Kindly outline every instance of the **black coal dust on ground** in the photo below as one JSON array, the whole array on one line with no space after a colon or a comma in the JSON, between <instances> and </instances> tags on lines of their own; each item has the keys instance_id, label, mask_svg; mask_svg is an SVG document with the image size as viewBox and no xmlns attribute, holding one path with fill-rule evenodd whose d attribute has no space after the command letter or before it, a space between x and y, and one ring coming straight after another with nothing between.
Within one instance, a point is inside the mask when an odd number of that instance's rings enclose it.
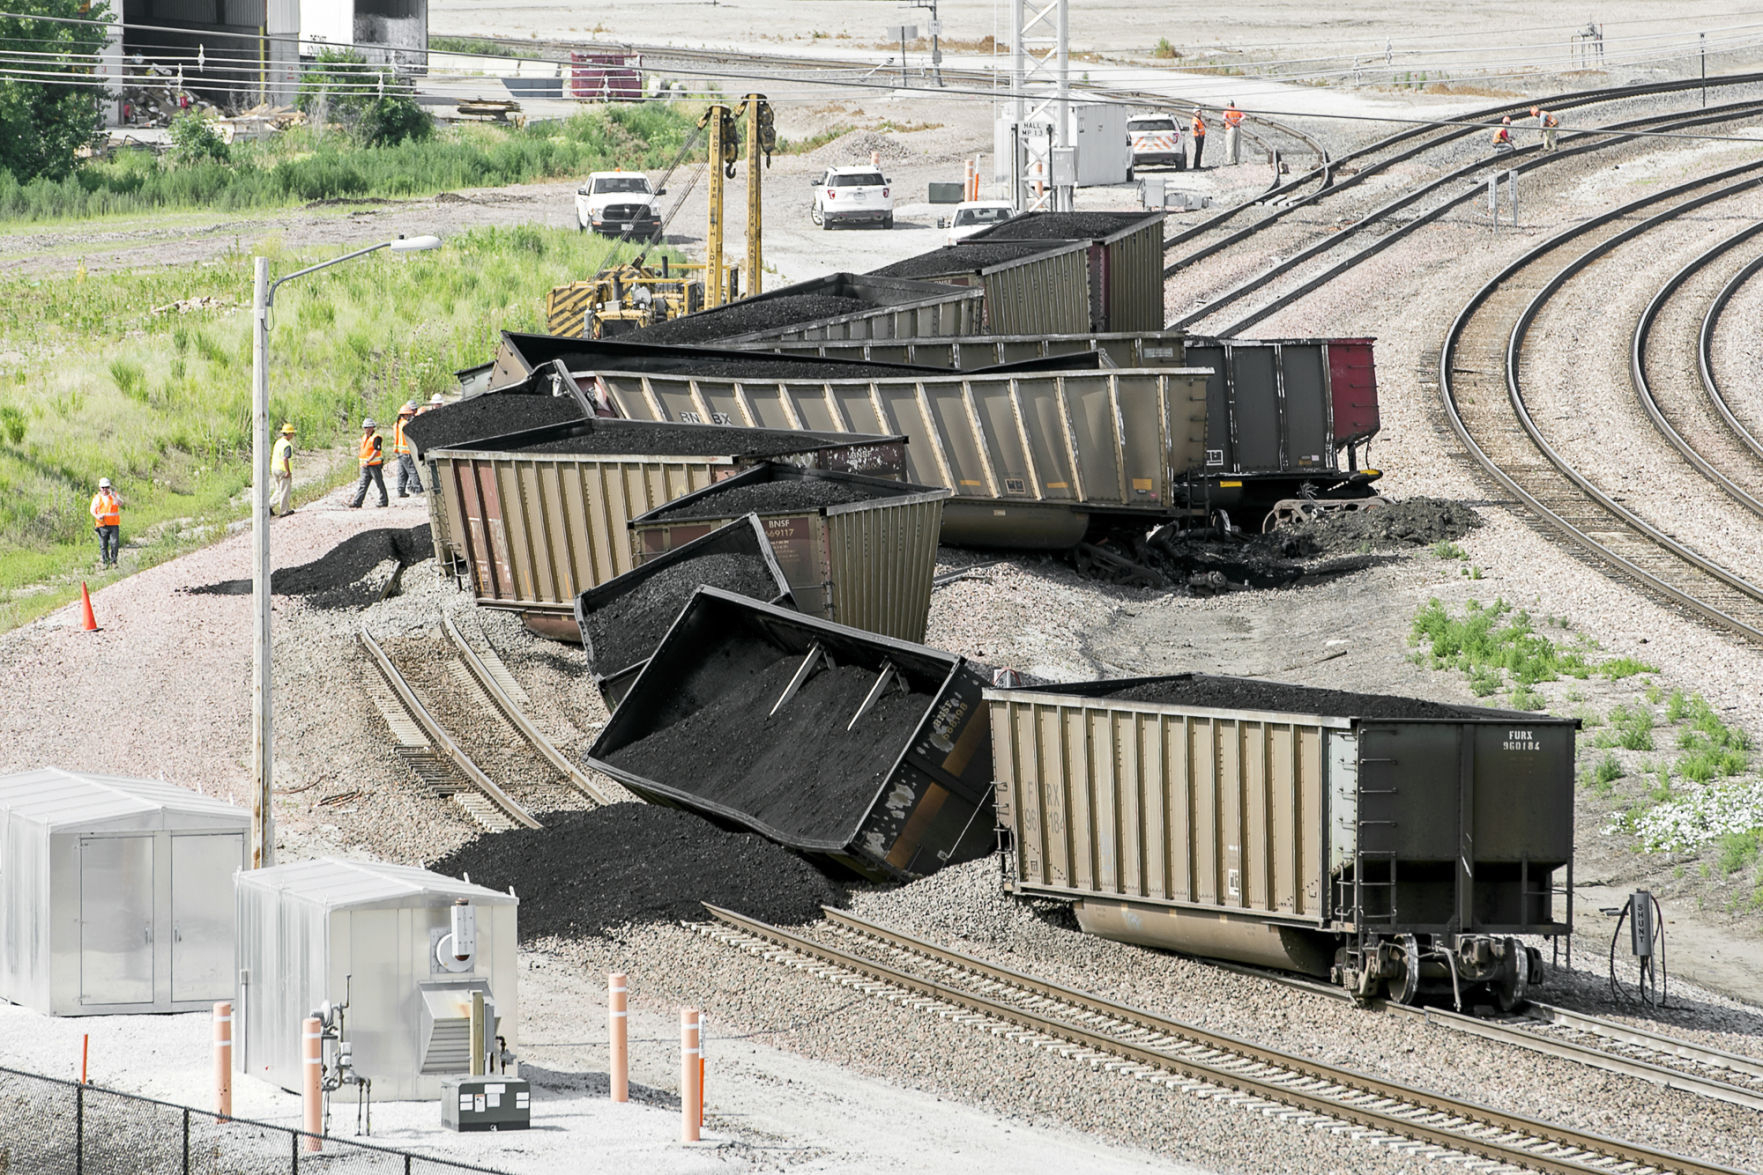
<instances>
[{"instance_id":1,"label":"black coal dust on ground","mask_svg":"<svg viewBox=\"0 0 1763 1175\"><path fill-rule=\"evenodd\" d=\"M585 812L555 812L544 817L546 827L481 835L428 867L500 891L512 886L520 902L519 927L522 940L593 935L631 924L705 920L704 902L779 924L802 924L819 918L821 906L843 904L845 892L806 861L758 835L726 831L686 811L641 803L617 803Z\"/></svg>"},{"instance_id":2,"label":"black coal dust on ground","mask_svg":"<svg viewBox=\"0 0 1763 1175\"><path fill-rule=\"evenodd\" d=\"M1360 570L1393 558L1398 552L1458 539L1482 523L1473 509L1460 503L1430 498L1414 498L1363 511L1330 511L1311 520L1270 533L1225 534L1214 528L1163 527L1147 536L1125 531L1079 546L1070 556L1078 572L1089 577L1127 585L1170 589L1195 595L1304 585Z\"/></svg>"},{"instance_id":3,"label":"black coal dust on ground","mask_svg":"<svg viewBox=\"0 0 1763 1175\"><path fill-rule=\"evenodd\" d=\"M313 606L321 608L350 608L364 606L395 591L395 581L405 568L433 556L433 543L429 523L413 527L376 529L352 535L315 561L273 571L271 579L272 594L306 597ZM232 579L185 589L194 594L245 595L253 591L252 579Z\"/></svg>"},{"instance_id":4,"label":"black coal dust on ground","mask_svg":"<svg viewBox=\"0 0 1763 1175\"><path fill-rule=\"evenodd\" d=\"M851 721L878 678L875 671L855 666L819 669L775 715L770 712L798 669L800 659L781 655L765 668L736 676L704 707L610 754L607 761L627 771L746 815L796 843L848 840L881 789L882 782L928 712L931 696L889 688L858 721Z\"/></svg>"},{"instance_id":5,"label":"black coal dust on ground","mask_svg":"<svg viewBox=\"0 0 1763 1175\"><path fill-rule=\"evenodd\" d=\"M779 588L764 560L755 556L723 553L700 556L674 564L646 578L637 588L611 601L585 618L595 671L605 674L615 672L650 656L697 587L707 585L768 602L779 594Z\"/></svg>"}]
</instances>

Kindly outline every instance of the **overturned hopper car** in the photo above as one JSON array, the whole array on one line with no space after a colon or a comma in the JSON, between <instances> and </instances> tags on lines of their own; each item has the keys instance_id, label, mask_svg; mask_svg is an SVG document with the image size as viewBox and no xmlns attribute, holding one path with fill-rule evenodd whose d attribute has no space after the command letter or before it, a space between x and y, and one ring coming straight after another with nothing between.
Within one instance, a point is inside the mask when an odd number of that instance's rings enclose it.
<instances>
[{"instance_id":1,"label":"overturned hopper car","mask_svg":"<svg viewBox=\"0 0 1763 1175\"><path fill-rule=\"evenodd\" d=\"M953 491L943 514L943 541L957 545L1055 550L1075 546L1093 529L1149 525L1190 512L1199 494L1185 471L1199 467L1204 457L1204 389L1209 369L1161 368L1021 373L953 373L854 380L739 379L604 371L592 373L595 404L627 419L818 431L827 434L858 432L907 436L907 480Z\"/></svg>"},{"instance_id":2,"label":"overturned hopper car","mask_svg":"<svg viewBox=\"0 0 1763 1175\"><path fill-rule=\"evenodd\" d=\"M1510 1010L1542 979L1541 954L1518 937L1571 934L1575 720L1203 675L1183 675L988 691L998 814L1013 889L1024 894L1070 901L1082 929L1100 936L1332 978L1360 997L1487 994Z\"/></svg>"}]
</instances>

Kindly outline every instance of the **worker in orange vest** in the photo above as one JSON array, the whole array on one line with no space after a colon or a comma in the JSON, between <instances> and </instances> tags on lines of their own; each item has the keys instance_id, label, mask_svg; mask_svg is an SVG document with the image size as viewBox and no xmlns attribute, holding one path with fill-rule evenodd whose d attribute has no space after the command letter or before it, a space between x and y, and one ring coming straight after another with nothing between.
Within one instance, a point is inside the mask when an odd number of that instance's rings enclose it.
<instances>
[{"instance_id":1,"label":"worker in orange vest","mask_svg":"<svg viewBox=\"0 0 1763 1175\"><path fill-rule=\"evenodd\" d=\"M409 497L408 487L413 487L416 494L423 494L425 490L413 457L409 440L405 434L405 428L418 412L418 404L413 400L405 403L401 409L394 430L394 451L397 457L398 471L397 483L398 497Z\"/></svg>"},{"instance_id":2,"label":"worker in orange vest","mask_svg":"<svg viewBox=\"0 0 1763 1175\"><path fill-rule=\"evenodd\" d=\"M359 452L360 476L354 496L349 504L351 509L360 508L364 503L370 483L377 487L379 497L378 506L384 508L390 504L383 476L383 441L377 431L377 423L370 417L362 421L363 434L360 441Z\"/></svg>"},{"instance_id":3,"label":"worker in orange vest","mask_svg":"<svg viewBox=\"0 0 1763 1175\"><path fill-rule=\"evenodd\" d=\"M1193 158L1191 166L1193 170L1199 170L1202 165L1202 158L1207 130L1201 109L1196 108L1193 113L1192 126L1193 150Z\"/></svg>"},{"instance_id":4,"label":"worker in orange vest","mask_svg":"<svg viewBox=\"0 0 1763 1175\"><path fill-rule=\"evenodd\" d=\"M1229 101L1222 117L1225 128L1225 156L1227 164L1233 165L1240 162L1239 149L1239 129L1244 117L1243 113L1236 106L1234 101Z\"/></svg>"},{"instance_id":5,"label":"worker in orange vest","mask_svg":"<svg viewBox=\"0 0 1763 1175\"><path fill-rule=\"evenodd\" d=\"M97 494L93 498L90 505L90 512L94 520L94 529L100 540L102 567L115 567L118 563L120 544L120 517L121 503L108 478L101 478Z\"/></svg>"},{"instance_id":6,"label":"worker in orange vest","mask_svg":"<svg viewBox=\"0 0 1763 1175\"><path fill-rule=\"evenodd\" d=\"M1530 112L1532 117L1536 118L1541 132L1541 147L1546 152L1556 151L1559 125L1559 118L1555 113L1533 106Z\"/></svg>"},{"instance_id":7,"label":"worker in orange vest","mask_svg":"<svg viewBox=\"0 0 1763 1175\"><path fill-rule=\"evenodd\" d=\"M1495 128L1492 138L1492 147L1496 154L1504 154L1512 152L1514 148L1510 133L1511 116L1503 116L1501 124Z\"/></svg>"}]
</instances>

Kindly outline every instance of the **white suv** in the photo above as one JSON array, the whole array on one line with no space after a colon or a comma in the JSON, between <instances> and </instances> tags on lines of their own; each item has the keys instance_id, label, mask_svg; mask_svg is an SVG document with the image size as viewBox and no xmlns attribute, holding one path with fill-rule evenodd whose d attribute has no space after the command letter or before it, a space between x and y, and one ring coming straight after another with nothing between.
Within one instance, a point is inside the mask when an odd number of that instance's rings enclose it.
<instances>
[{"instance_id":1,"label":"white suv","mask_svg":"<svg viewBox=\"0 0 1763 1175\"><path fill-rule=\"evenodd\" d=\"M1181 130L1175 120L1167 115L1145 115L1128 119L1126 126L1130 144L1132 164L1135 168L1156 165L1167 165L1180 169L1186 164Z\"/></svg>"},{"instance_id":2,"label":"white suv","mask_svg":"<svg viewBox=\"0 0 1763 1175\"><path fill-rule=\"evenodd\" d=\"M576 194L576 212L579 229L614 236L627 234L633 238L648 239L659 238L662 230L660 214L655 202L666 190L655 191L644 174L616 172L593 172Z\"/></svg>"},{"instance_id":3,"label":"white suv","mask_svg":"<svg viewBox=\"0 0 1763 1175\"><path fill-rule=\"evenodd\" d=\"M1010 201L985 200L963 202L956 205L952 217L939 219L939 227L947 227L946 241L950 245L985 229L1009 219L1015 214Z\"/></svg>"},{"instance_id":4,"label":"white suv","mask_svg":"<svg viewBox=\"0 0 1763 1175\"><path fill-rule=\"evenodd\" d=\"M879 223L882 228L893 228L893 202L889 182L878 170L862 167L828 168L822 177L813 181L816 189L811 214L812 221L828 230L836 223Z\"/></svg>"}]
</instances>

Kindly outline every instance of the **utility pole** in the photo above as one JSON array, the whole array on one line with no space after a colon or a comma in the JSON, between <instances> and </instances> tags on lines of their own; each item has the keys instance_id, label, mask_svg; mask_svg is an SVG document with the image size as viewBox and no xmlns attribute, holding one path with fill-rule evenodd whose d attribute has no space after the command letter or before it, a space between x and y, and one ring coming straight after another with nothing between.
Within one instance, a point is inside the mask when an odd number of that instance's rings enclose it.
<instances>
[{"instance_id":1,"label":"utility pole","mask_svg":"<svg viewBox=\"0 0 1763 1175\"><path fill-rule=\"evenodd\" d=\"M928 28L932 44L931 55L933 81L940 87L945 85L941 70L942 55L940 49L940 22L937 11L938 0L913 0L912 7L928 8L930 15Z\"/></svg>"},{"instance_id":2,"label":"utility pole","mask_svg":"<svg viewBox=\"0 0 1763 1175\"><path fill-rule=\"evenodd\" d=\"M1704 109L1707 105L1706 72L1706 35L1703 31L1699 34L1701 79L1701 104Z\"/></svg>"},{"instance_id":3,"label":"utility pole","mask_svg":"<svg viewBox=\"0 0 1763 1175\"><path fill-rule=\"evenodd\" d=\"M265 256L254 257L253 330L253 589L254 605L252 749L253 776L251 868L266 868L272 865L274 852L271 650L271 567L268 519L270 450L267 351L270 301L269 262Z\"/></svg>"}]
</instances>

